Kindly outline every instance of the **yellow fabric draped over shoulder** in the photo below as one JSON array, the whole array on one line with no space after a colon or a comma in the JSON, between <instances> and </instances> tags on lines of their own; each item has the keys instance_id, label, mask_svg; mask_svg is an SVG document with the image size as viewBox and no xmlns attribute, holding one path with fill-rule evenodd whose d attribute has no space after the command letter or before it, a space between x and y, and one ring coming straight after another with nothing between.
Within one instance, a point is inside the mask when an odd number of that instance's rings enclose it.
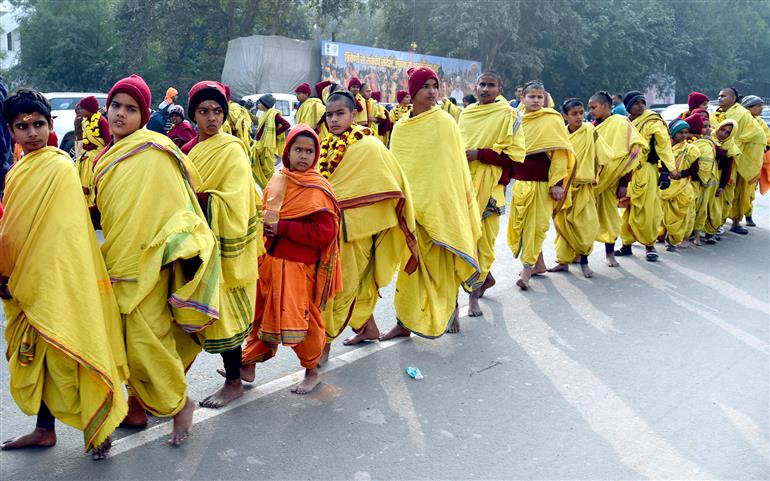
<instances>
[{"instance_id":1,"label":"yellow fabric draped over shoulder","mask_svg":"<svg viewBox=\"0 0 770 481\"><path fill-rule=\"evenodd\" d=\"M700 137L692 142L692 146L696 147L699 155L698 162L699 163L697 178L704 186L713 181L718 181L718 173L715 158L716 153L715 148L715 143L709 138Z\"/></svg>"},{"instance_id":2,"label":"yellow fabric draped over shoulder","mask_svg":"<svg viewBox=\"0 0 770 481\"><path fill-rule=\"evenodd\" d=\"M57 419L83 431L86 450L97 447L115 430L128 411L122 384L128 377L119 311L83 196L78 176L68 155L53 147L44 147L25 156L15 164L7 176L4 198L6 210L0 225L0 275L7 277L12 299L5 300L7 357L9 364L11 393L21 410L27 414L37 414L42 400Z\"/></svg>"},{"instance_id":3,"label":"yellow fabric draped over shoulder","mask_svg":"<svg viewBox=\"0 0 770 481\"><path fill-rule=\"evenodd\" d=\"M663 227L667 233L668 242L675 245L680 243L691 233L694 222L694 211L691 206L695 199L695 193L690 176L679 179L672 179L668 188L659 190L659 194L662 201L663 221ZM680 142L672 148L675 158L676 169L680 171L688 168L699 160L700 152L697 146L687 142Z\"/></svg>"},{"instance_id":4,"label":"yellow fabric draped over shoulder","mask_svg":"<svg viewBox=\"0 0 770 481\"><path fill-rule=\"evenodd\" d=\"M308 125L310 128L315 130L318 125L322 121L325 114L325 106L321 100L314 97L309 97L300 106L295 115L296 123Z\"/></svg>"},{"instance_id":5,"label":"yellow fabric draped over shoulder","mask_svg":"<svg viewBox=\"0 0 770 481\"><path fill-rule=\"evenodd\" d=\"M399 273L395 303L399 320L404 327L422 336L435 337L443 334L456 303L458 290L461 282L474 287L479 281L480 270L476 254L476 243L481 234L479 211L459 129L453 118L435 106L428 111L416 116L400 120L394 127L391 139L391 149L404 172L411 188L416 220L420 268L410 276ZM440 272L427 268L444 255L448 262Z\"/></svg>"},{"instance_id":6,"label":"yellow fabric draped over shoulder","mask_svg":"<svg viewBox=\"0 0 770 481\"><path fill-rule=\"evenodd\" d=\"M371 315L379 297L378 290L391 282L400 265L407 274L412 274L418 267L415 214L408 182L394 155L375 136L367 135L348 147L342 160L329 178L342 212L340 239L342 252L341 259L344 279L342 292L328 305L324 315L328 337L332 339L338 336L349 323L354 329L359 329ZM364 252L347 244L368 243ZM354 131L363 129L359 126L353 126ZM352 312L350 302L356 302ZM353 260L344 255L354 255Z\"/></svg>"},{"instance_id":7,"label":"yellow fabric draped over shoulder","mask_svg":"<svg viewBox=\"0 0 770 481\"><path fill-rule=\"evenodd\" d=\"M220 319L201 333L203 349L215 353L227 351L239 346L248 334L254 317L258 271L258 258L264 251L261 218L261 201L257 195L256 187L251 177L250 165L246 148L240 140L228 134L221 133L195 145L188 156L200 175L202 183L198 191L208 193L206 217L218 243L221 260L222 278L220 286Z\"/></svg>"},{"instance_id":8,"label":"yellow fabric draped over shoulder","mask_svg":"<svg viewBox=\"0 0 770 481\"><path fill-rule=\"evenodd\" d=\"M221 278L220 256L216 239L208 226L194 193L202 183L198 173L189 160L168 137L145 129L140 129L112 146L98 160L95 167L95 181L97 192L97 206L100 212L104 236L102 250L114 287L121 313L130 314L155 287L162 269L170 267L173 272L168 302L172 306L175 321L185 332L198 332L219 318L219 285Z\"/></svg>"},{"instance_id":9,"label":"yellow fabric draped over shoulder","mask_svg":"<svg viewBox=\"0 0 770 481\"><path fill-rule=\"evenodd\" d=\"M509 106L508 102L503 96L499 96L494 102L484 105L476 103L469 105L460 115L458 124L464 143L464 150L470 150L488 148L507 156L513 161L522 163L526 154L525 141L525 133L522 127L522 118L519 112ZM501 207L505 205L504 186L500 185L499 181L503 171L501 166L486 164L476 160L468 164L477 198L478 206L482 215L493 198L496 206Z\"/></svg>"},{"instance_id":10,"label":"yellow fabric draped over shoulder","mask_svg":"<svg viewBox=\"0 0 770 481\"><path fill-rule=\"evenodd\" d=\"M452 116L452 117L458 123L461 112L461 109L454 104L445 97L442 104L441 109L447 113Z\"/></svg>"},{"instance_id":11,"label":"yellow fabric draped over shoulder","mask_svg":"<svg viewBox=\"0 0 770 481\"><path fill-rule=\"evenodd\" d=\"M360 111L357 111L354 122L361 126L367 126L368 117L367 116L368 102L360 93L355 95L356 100L364 109Z\"/></svg>"},{"instance_id":12,"label":"yellow fabric draped over shoulder","mask_svg":"<svg viewBox=\"0 0 770 481\"><path fill-rule=\"evenodd\" d=\"M598 181L594 191L598 195L611 187L616 188L619 180L625 175L635 169L639 162L641 150L644 145L644 140L637 130L625 116L613 114L598 125L595 130L609 148L609 159L601 167L598 174Z\"/></svg>"},{"instance_id":13,"label":"yellow fabric draped over shoulder","mask_svg":"<svg viewBox=\"0 0 770 481\"><path fill-rule=\"evenodd\" d=\"M574 173L575 159L573 148L566 131L562 115L551 108L543 108L535 112L525 113L523 117L523 124L526 140L526 154L548 152L551 158L548 187L550 188L564 179L569 179L563 185L566 192L571 182L571 177ZM566 196L562 206L557 205L555 211L562 207L568 207L570 199Z\"/></svg>"},{"instance_id":14,"label":"yellow fabric draped over shoulder","mask_svg":"<svg viewBox=\"0 0 770 481\"><path fill-rule=\"evenodd\" d=\"M276 134L276 118L279 113L276 108L270 108L260 115L257 128L257 133L261 132L261 137L252 144L250 155L253 175L256 182L263 190L274 173L276 156L280 154L279 143Z\"/></svg>"},{"instance_id":15,"label":"yellow fabric draped over shoulder","mask_svg":"<svg viewBox=\"0 0 770 481\"><path fill-rule=\"evenodd\" d=\"M650 154L651 141L654 139L656 152L659 158L657 165L658 168L663 165L672 172L675 170L673 153L671 149L670 137L666 123L658 113L648 109L644 111L641 115L632 120L633 126L637 129L643 140L640 163L645 164Z\"/></svg>"},{"instance_id":16,"label":"yellow fabric draped over shoulder","mask_svg":"<svg viewBox=\"0 0 770 481\"><path fill-rule=\"evenodd\" d=\"M98 126L101 113L97 112L89 119L84 119L82 123L83 127L83 145L89 144L95 146L95 149L89 150L84 150L77 161L79 175L82 188L87 189L84 193L89 207L94 205L93 166L93 162L97 155L105 146L105 144Z\"/></svg>"},{"instance_id":17,"label":"yellow fabric draped over shoulder","mask_svg":"<svg viewBox=\"0 0 770 481\"><path fill-rule=\"evenodd\" d=\"M753 180L758 176L762 166L764 147L767 143L767 138L763 130L757 124L750 112L737 102L726 111L718 110L711 114L712 123L717 124L727 119L733 119L736 123L732 136L732 140L740 150L740 155L735 156L737 174L747 180Z\"/></svg>"},{"instance_id":18,"label":"yellow fabric draped over shoulder","mask_svg":"<svg viewBox=\"0 0 770 481\"><path fill-rule=\"evenodd\" d=\"M228 105L228 117L221 127L221 131L232 135L238 138L243 142L247 149L251 147L252 142L251 133L253 123L249 111L240 105L231 101Z\"/></svg>"}]
</instances>

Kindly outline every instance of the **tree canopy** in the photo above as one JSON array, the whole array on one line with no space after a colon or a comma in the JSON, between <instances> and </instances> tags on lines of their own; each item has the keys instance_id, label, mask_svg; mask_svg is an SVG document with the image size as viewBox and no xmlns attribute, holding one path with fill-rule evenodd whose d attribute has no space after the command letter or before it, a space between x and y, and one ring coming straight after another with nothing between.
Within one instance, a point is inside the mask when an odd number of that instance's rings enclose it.
<instances>
[{"instance_id":1,"label":"tree canopy","mask_svg":"<svg viewBox=\"0 0 770 481\"><path fill-rule=\"evenodd\" d=\"M665 74L676 81L677 100L683 100L692 89L712 94L720 87L744 80L770 80L770 0L738 0L727 4L714 0L551 0L543 3L529 0L299 0L288 2L281 0L11 0L23 12L21 20L22 49L19 64L9 73L14 85L27 84L43 90L106 90L116 79L134 72L143 74L158 99L172 84L182 93L198 80L220 78L229 39L256 34L281 35L301 39L332 38L340 41L406 51L414 41L420 53L479 60L505 77L510 92L516 84L538 77L556 97L587 96L600 88L617 92L646 87L653 75Z\"/></svg>"}]
</instances>

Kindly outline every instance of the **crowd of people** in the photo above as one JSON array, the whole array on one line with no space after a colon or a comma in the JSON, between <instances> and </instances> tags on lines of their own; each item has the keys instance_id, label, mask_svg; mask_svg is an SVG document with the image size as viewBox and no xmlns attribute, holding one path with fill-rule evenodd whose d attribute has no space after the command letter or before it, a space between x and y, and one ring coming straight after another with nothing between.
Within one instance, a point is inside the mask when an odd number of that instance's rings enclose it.
<instances>
[{"instance_id":1,"label":"crowd of people","mask_svg":"<svg viewBox=\"0 0 770 481\"><path fill-rule=\"evenodd\" d=\"M193 85L188 94L187 122L171 88L165 98L170 120L161 133L147 128L153 99L143 78L134 74L113 84L104 114L93 96L80 100L77 161L48 143L52 124L50 103L37 90L19 89L4 99L2 113L19 154L7 175L0 224L0 296L4 298L11 394L22 411L38 418L33 432L4 442L2 450L55 445L55 418L83 431L85 448L98 460L108 456L111 434L119 427L145 428L149 414L174 418L169 444L182 445L191 430L194 403L188 396L185 374L201 351L221 355L223 386L199 403L206 408L221 408L244 394L243 383L255 380L256 364L274 357L280 345L292 347L305 371L305 378L291 390L302 395L317 387L333 341L349 327L355 332L346 345L413 335L432 339L461 330L458 302L460 288L469 293L469 316L483 316L478 300L496 284L491 271L502 214L510 208L506 239L523 267L516 284L526 292L533 275L566 270L575 262L587 278L593 275L587 263L595 242L604 244L607 266L618 267L618 257L633 255L632 243L644 245L646 261L658 261L656 241L673 250L718 242L728 218L730 232L747 235L757 183L765 193L770 181L770 129L757 117L763 101L726 87L718 93L719 108L709 115L707 95L690 93L689 111L670 125L647 107L643 93L631 90L621 100L628 117L616 111L611 95L601 90L587 100L567 99L558 113L543 83L532 81L522 87L516 108L505 97L503 78L492 71L480 74L463 110L443 96L437 73L423 65L410 69L407 90L397 91L397 106L384 110L371 86L353 76L345 87L329 81L298 86L297 125L289 130L269 94L259 99L260 114L254 136L250 114L230 98L228 86L208 80ZM395 325L382 334L373 314L382 288L395 281ZM547 269L541 248L552 223L556 231L556 264ZM505 190L513 183L509 206ZM584 122L587 107L594 121Z\"/></svg>"}]
</instances>

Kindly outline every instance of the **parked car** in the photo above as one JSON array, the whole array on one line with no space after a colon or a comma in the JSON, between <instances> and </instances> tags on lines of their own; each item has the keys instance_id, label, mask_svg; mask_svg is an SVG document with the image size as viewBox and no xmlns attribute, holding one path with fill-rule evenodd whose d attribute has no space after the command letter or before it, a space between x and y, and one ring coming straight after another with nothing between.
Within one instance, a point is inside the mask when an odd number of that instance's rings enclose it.
<instances>
[{"instance_id":1,"label":"parked car","mask_svg":"<svg viewBox=\"0 0 770 481\"><path fill-rule=\"evenodd\" d=\"M42 94L48 99L51 104L54 129L59 141L59 148L73 156L74 141L74 131L75 107L82 98L89 96L95 96L99 103L100 108L104 109L106 104L107 94L103 93L73 92L53 92Z\"/></svg>"},{"instance_id":2,"label":"parked car","mask_svg":"<svg viewBox=\"0 0 770 481\"><path fill-rule=\"evenodd\" d=\"M295 116L297 109L295 105L298 101L294 94L278 93L271 93L276 99L276 103L274 107L280 111L282 116L293 126L295 125ZM258 93L253 95L244 96L242 100L250 100L256 105L259 98L265 93ZM261 113L257 109L256 114L258 118Z\"/></svg>"}]
</instances>

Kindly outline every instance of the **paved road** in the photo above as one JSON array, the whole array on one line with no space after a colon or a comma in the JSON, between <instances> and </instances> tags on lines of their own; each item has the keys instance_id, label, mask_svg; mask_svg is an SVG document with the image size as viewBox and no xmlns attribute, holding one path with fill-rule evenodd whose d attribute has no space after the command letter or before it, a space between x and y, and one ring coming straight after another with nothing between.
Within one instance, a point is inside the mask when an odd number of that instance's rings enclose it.
<instances>
[{"instance_id":1,"label":"paved road","mask_svg":"<svg viewBox=\"0 0 770 481\"><path fill-rule=\"evenodd\" d=\"M1 479L390 479L593 479L602 478L707 479L769 479L768 451L770 270L767 199L758 200L755 216L759 224L746 238L728 234L719 245L662 254L660 263L647 263L640 257L622 260L619 270L603 267L601 251L590 257L597 276L588 281L574 272L533 278L531 291L521 294L514 284L520 266L507 249L503 234L498 241L498 261L492 270L499 281L482 302L484 318L463 318L463 332L433 341L418 339L348 349L336 343L323 385L313 394L302 397L287 392L298 366L289 348L258 370L258 381L237 407L221 412L199 408L193 438L178 450L164 445L162 435L169 425L153 419L155 427L141 433L121 431L110 460L94 464L82 452L82 436L70 428L59 425L59 445L49 450L0 453ZM35 420L20 413L9 396L7 367L2 368L0 439L31 429ZM203 354L189 374L192 394L197 400L217 386L218 357ZM393 323L392 290L386 290L376 314L385 329ZM419 366L426 379L414 381L403 374L406 366ZM545 258L554 259L549 238Z\"/></svg>"}]
</instances>

